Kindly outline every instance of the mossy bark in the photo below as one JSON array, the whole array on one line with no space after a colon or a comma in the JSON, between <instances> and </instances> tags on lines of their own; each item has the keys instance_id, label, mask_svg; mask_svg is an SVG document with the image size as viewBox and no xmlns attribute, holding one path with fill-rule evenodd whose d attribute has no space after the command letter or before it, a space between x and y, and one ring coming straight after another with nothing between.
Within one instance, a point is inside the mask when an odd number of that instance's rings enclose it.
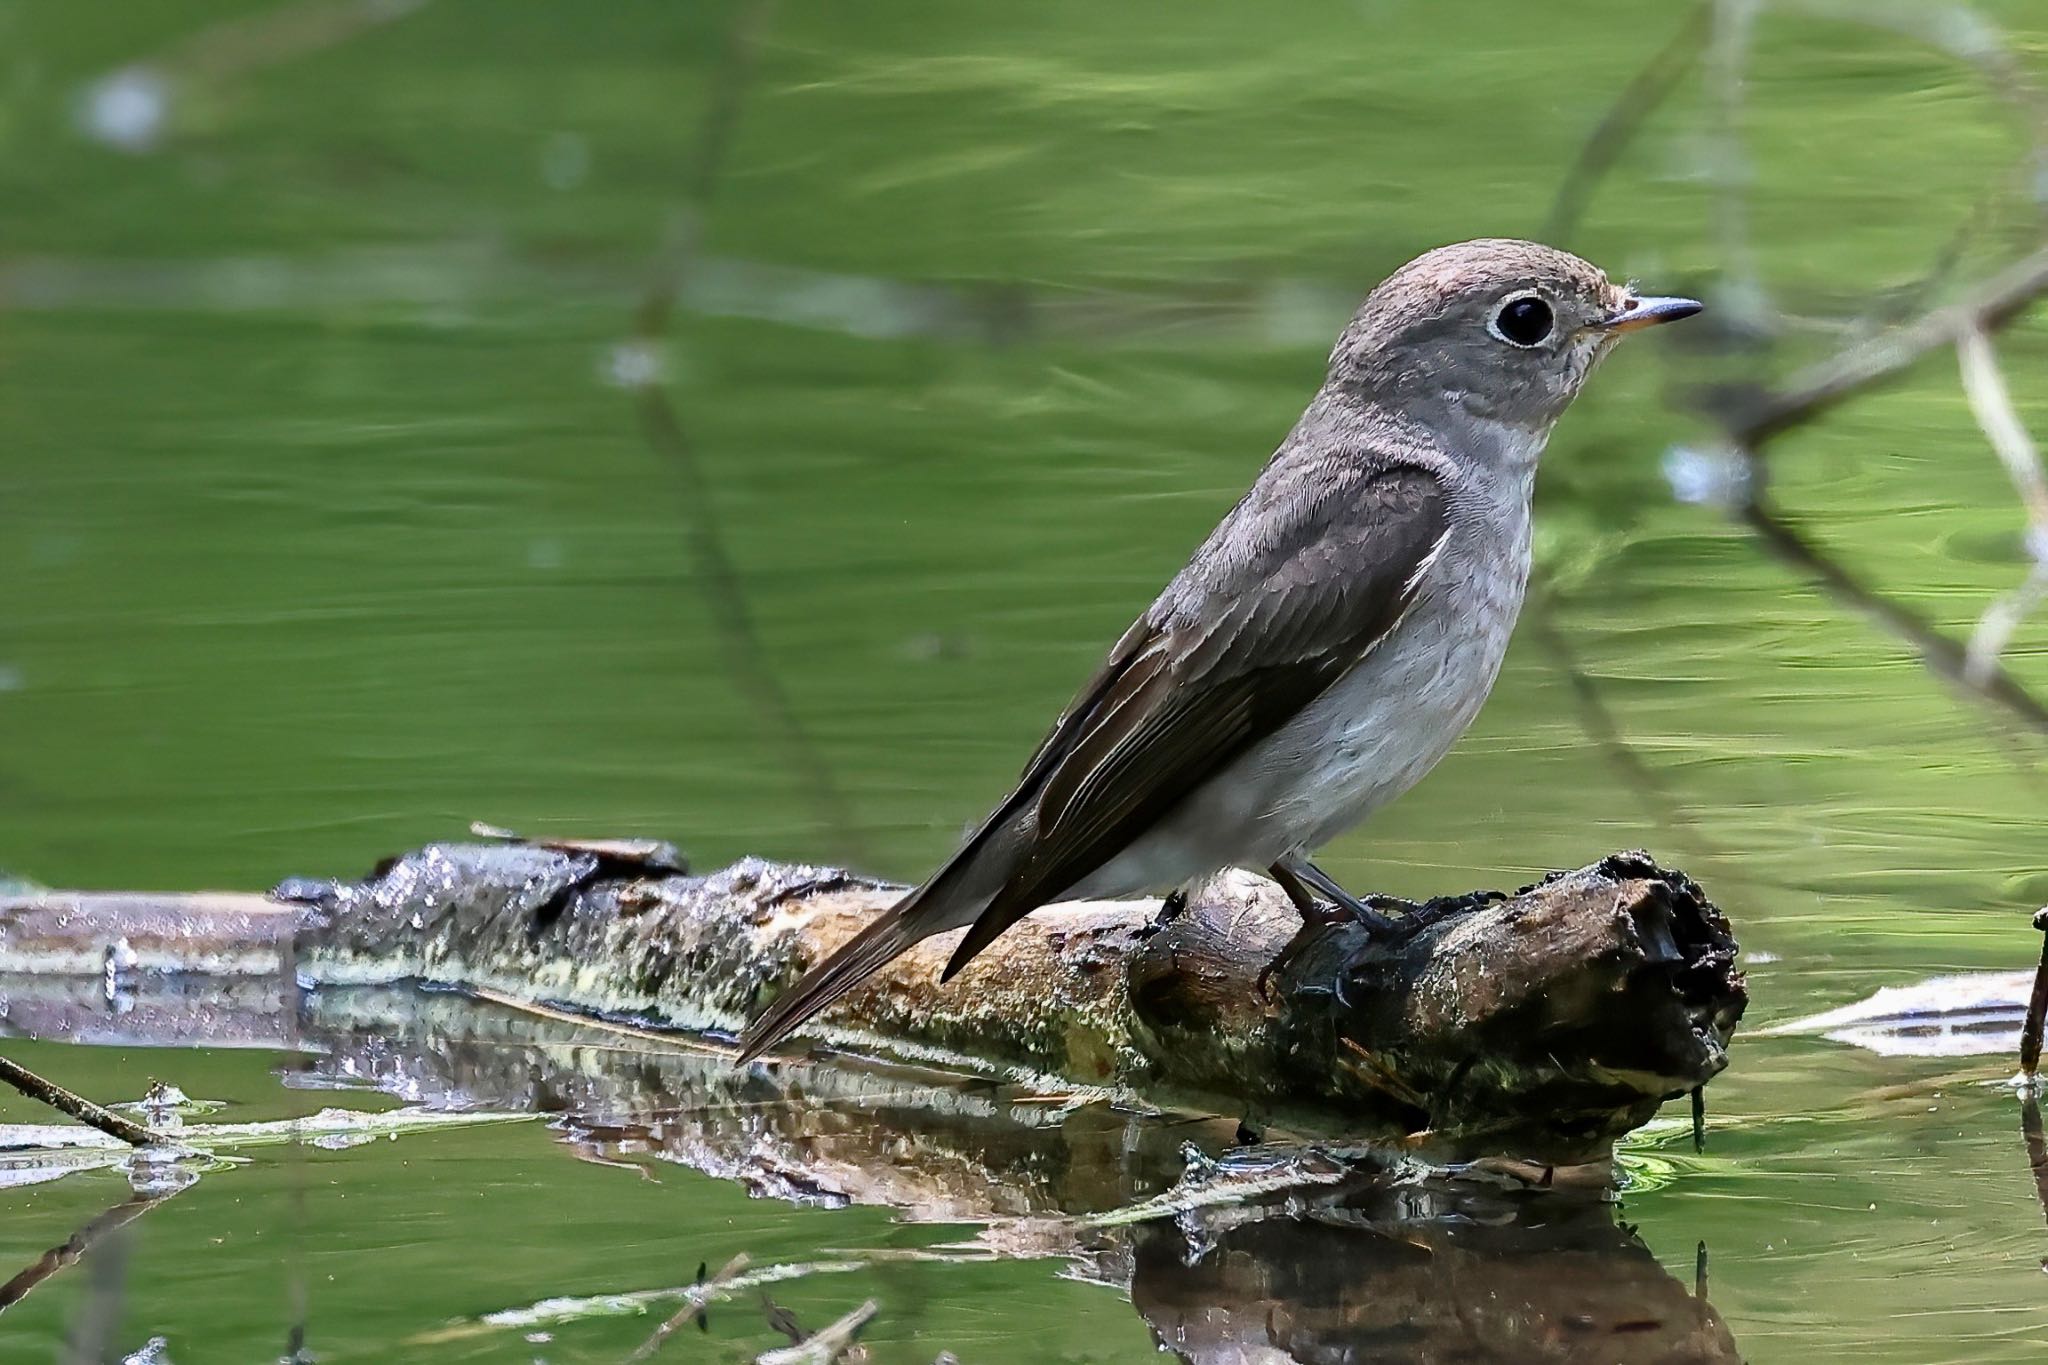
<instances>
[{"instance_id":1,"label":"mossy bark","mask_svg":"<svg viewBox=\"0 0 2048 1365\"><path fill-rule=\"evenodd\" d=\"M1099 1087L1156 1105L1205 1107L1304 1132L1394 1142L1443 1158L1503 1153L1562 1164L1600 1159L1613 1139L1718 1072L1746 998L1727 921L1691 882L1638 854L1621 854L1506 896L1472 898L1401 944L1380 944L1350 923L1306 928L1273 885L1245 874L1222 878L1169 923L1155 924L1156 902L1097 902L1053 906L1024 920L949 985L937 982L954 936L923 943L820 1019L808 1042L1060 1086ZM410 980L721 1038L893 900L901 889L833 869L748 861L699 877L606 847L499 843L433 846L386 862L361 881L284 883L267 914L248 898L40 896L0 908L0 971L145 970L184 958L228 975L291 967L316 985Z\"/></svg>"}]
</instances>

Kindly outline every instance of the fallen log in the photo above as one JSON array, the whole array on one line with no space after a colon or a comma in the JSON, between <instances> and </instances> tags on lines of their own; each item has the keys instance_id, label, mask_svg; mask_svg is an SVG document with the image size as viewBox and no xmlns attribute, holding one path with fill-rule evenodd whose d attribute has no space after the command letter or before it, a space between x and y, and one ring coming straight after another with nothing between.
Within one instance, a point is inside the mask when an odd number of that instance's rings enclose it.
<instances>
[{"instance_id":1,"label":"fallen log","mask_svg":"<svg viewBox=\"0 0 2048 1365\"><path fill-rule=\"evenodd\" d=\"M1169 924L1154 923L1155 902L1074 903L1034 914L946 987L936 983L953 936L932 939L850 996L807 1034L814 1043L1054 1086L1093 1087L1162 1106L1206 1108L1301 1132L1401 1143L1443 1160L1495 1153L1560 1164L1604 1160L1613 1139L1720 1072L1746 999L1728 922L1689 880L1638 854L1620 854L1516 892L1462 898L1404 944L1378 945L1349 923L1305 929L1274 886L1243 874L1221 878ZM132 898L112 908L94 896L43 894L0 906L0 972L105 972L113 982L118 964L168 966L180 955L243 971L281 970L288 949L299 977L316 985L416 982L723 1038L901 891L836 869L745 861L701 877L626 845L440 844L388 861L360 882L286 881L266 913L244 899Z\"/></svg>"}]
</instances>

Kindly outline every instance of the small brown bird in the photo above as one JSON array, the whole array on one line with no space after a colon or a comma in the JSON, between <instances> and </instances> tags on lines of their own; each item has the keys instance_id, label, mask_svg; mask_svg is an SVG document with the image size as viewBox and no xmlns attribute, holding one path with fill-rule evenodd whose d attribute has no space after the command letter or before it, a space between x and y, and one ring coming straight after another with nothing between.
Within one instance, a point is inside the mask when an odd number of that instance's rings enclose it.
<instances>
[{"instance_id":1,"label":"small brown bird","mask_svg":"<svg viewBox=\"0 0 2048 1365\"><path fill-rule=\"evenodd\" d=\"M1701 310L1691 299L1638 297L1577 256L1529 242L1499 239L1444 246L1407 263L1370 294L1336 342L1323 386L1246 494L1118 644L1053 726L1011 793L944 866L771 1004L743 1035L741 1060L757 1056L920 939L966 926L946 979L1030 910L1059 899L1181 888L1231 866L1269 871L1307 919L1350 913L1379 933L1400 934L1400 924L1348 894L1308 859L1311 851L1419 782L1465 730L1493 685L1521 604L1530 563L1532 486L1538 458L1556 421L1618 337Z\"/></svg>"}]
</instances>

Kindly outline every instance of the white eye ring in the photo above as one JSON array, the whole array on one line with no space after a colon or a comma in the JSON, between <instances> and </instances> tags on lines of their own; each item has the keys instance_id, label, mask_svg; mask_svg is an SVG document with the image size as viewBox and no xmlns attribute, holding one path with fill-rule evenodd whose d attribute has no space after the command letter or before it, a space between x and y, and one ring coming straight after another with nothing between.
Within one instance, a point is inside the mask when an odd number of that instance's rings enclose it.
<instances>
[{"instance_id":1,"label":"white eye ring","mask_svg":"<svg viewBox=\"0 0 2048 1365\"><path fill-rule=\"evenodd\" d=\"M1487 330L1497 340L1520 349L1535 349L1541 347L1555 333L1555 309L1543 295L1533 290L1509 296L1496 307L1487 319ZM1506 333L1501 326L1501 320L1517 305L1531 302L1541 307L1542 332L1529 339L1519 339Z\"/></svg>"}]
</instances>

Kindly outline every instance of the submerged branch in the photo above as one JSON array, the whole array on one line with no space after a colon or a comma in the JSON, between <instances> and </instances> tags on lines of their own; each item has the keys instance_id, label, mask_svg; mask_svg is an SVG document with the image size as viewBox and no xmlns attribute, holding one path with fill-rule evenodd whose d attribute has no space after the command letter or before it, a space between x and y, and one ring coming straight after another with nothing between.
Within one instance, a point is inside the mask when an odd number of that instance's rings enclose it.
<instances>
[{"instance_id":1,"label":"submerged branch","mask_svg":"<svg viewBox=\"0 0 2048 1365\"><path fill-rule=\"evenodd\" d=\"M0 1079L27 1097L39 1101L112 1137L138 1147L152 1146L159 1141L159 1136L150 1130L56 1084L5 1057L0 1055Z\"/></svg>"},{"instance_id":2,"label":"submerged branch","mask_svg":"<svg viewBox=\"0 0 2048 1365\"><path fill-rule=\"evenodd\" d=\"M137 1193L106 1209L78 1228L64 1243L52 1248L0 1286L0 1312L6 1312L42 1283L63 1270L78 1263L97 1241L118 1231L183 1190L181 1185L164 1191Z\"/></svg>"}]
</instances>

